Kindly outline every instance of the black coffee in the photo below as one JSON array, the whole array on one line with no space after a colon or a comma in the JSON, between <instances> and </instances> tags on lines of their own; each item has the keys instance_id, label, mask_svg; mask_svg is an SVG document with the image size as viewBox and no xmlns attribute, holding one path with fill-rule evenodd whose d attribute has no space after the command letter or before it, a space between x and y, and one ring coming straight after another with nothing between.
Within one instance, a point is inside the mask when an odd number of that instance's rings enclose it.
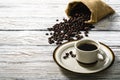
<instances>
[{"instance_id":1,"label":"black coffee","mask_svg":"<svg viewBox=\"0 0 120 80\"><path fill-rule=\"evenodd\" d=\"M97 48L95 45L91 44L84 43L86 44L82 44L79 46L77 47L81 50L88 51L96 50Z\"/></svg>"}]
</instances>

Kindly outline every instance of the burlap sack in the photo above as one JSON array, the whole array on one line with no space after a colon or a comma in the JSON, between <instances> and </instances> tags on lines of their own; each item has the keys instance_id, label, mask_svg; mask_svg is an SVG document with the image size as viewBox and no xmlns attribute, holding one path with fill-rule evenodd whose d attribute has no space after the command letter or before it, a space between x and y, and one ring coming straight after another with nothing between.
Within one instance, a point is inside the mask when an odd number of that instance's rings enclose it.
<instances>
[{"instance_id":1,"label":"burlap sack","mask_svg":"<svg viewBox=\"0 0 120 80\"><path fill-rule=\"evenodd\" d=\"M81 5L84 6L85 9L85 7L88 8L84 10L89 10L90 12L90 19L87 21L85 22L90 23L95 23L99 21L101 19L110 14L114 13L114 10L105 3L103 1L99 0L75 0L73 1L68 4L67 10L66 8L66 13L68 17L71 17L73 12L76 11L73 9L77 9L74 7L78 6L77 7ZM81 8L83 7L78 7Z\"/></svg>"}]
</instances>

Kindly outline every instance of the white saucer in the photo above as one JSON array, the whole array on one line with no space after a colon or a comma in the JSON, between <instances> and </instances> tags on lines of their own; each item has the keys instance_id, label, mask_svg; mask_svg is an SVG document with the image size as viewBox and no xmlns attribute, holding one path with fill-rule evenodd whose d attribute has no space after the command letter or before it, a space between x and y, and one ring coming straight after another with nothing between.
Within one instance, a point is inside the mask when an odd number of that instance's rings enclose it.
<instances>
[{"instance_id":1,"label":"white saucer","mask_svg":"<svg viewBox=\"0 0 120 80\"><path fill-rule=\"evenodd\" d=\"M84 65L77 62L77 60L69 55L69 57L65 59L64 60L63 56L67 55L65 54L71 51L73 51L74 55L75 54L74 43L77 41L71 41L73 42L69 42L62 44L63 45L57 47L54 52L53 55L53 57L55 61L60 67L69 71L71 71L77 73L88 73L86 74L90 73L94 73L99 72L105 69L106 69L111 66L111 65L114 61L114 59L115 57L113 52L109 47L102 43L100 43L101 45L102 50L105 55L106 53L106 59L103 61L101 61L101 60L94 64L88 65Z\"/></svg>"}]
</instances>

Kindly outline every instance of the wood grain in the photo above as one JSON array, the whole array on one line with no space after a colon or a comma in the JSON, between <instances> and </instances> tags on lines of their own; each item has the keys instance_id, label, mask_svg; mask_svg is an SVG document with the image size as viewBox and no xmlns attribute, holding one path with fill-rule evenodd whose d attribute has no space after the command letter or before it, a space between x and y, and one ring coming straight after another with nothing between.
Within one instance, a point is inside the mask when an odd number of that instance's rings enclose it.
<instances>
[{"instance_id":1,"label":"wood grain","mask_svg":"<svg viewBox=\"0 0 120 80\"><path fill-rule=\"evenodd\" d=\"M18 46L27 46L25 45L33 46L37 46L48 45L48 46L51 44L48 44L48 37L50 37L45 35L45 34L50 32L46 31L0 31L0 45L5 46L3 45ZM120 46L117 44L120 44L120 32L118 31L90 31L89 36L89 37L97 40L106 44L110 46ZM55 45L54 43L53 45Z\"/></svg>"},{"instance_id":2,"label":"wood grain","mask_svg":"<svg viewBox=\"0 0 120 80\"><path fill-rule=\"evenodd\" d=\"M63 80L61 79L69 80L73 79L78 80L83 79L87 80L88 78L93 79L97 79L95 78L102 79L111 79L109 80L115 79L117 77L119 80L119 75L116 75L120 73L119 70L119 60L120 60L119 56L120 48L118 47L111 47L111 49L115 52L116 58L114 65L108 69L100 73L88 75L76 74L74 74L70 72L60 69L59 68L54 62L52 58L52 52L55 48L55 46L45 46L47 48L44 48L44 46L34 47L27 46L15 47L17 46L10 47L12 46L1 46L0 49L0 74L0 78L7 79L9 80L11 77L12 79L13 80L17 78L21 80L21 77L24 80L31 80L33 79L38 80L38 78L43 80L50 79L58 79ZM3 51L6 50L8 51ZM116 49L117 48L119 49Z\"/></svg>"},{"instance_id":3,"label":"wood grain","mask_svg":"<svg viewBox=\"0 0 120 80\"><path fill-rule=\"evenodd\" d=\"M56 19L58 19L62 22L63 17L67 18L65 11L67 4L72 0L0 0L0 80L89 80L119 80L120 78L120 48L120 9L120 0L104 0L107 4L111 6L116 12L116 13L105 18L98 23L94 25L97 27L89 33L90 38L92 38L104 43L110 47L114 52L116 58L114 64L108 69L104 71L99 73L86 75L80 74L75 74L64 70L58 67L55 63L52 56L53 56L53 52L54 50L57 46L55 44L49 45L47 39L49 37L44 34L48 33L47 28L52 26L56 23Z\"/></svg>"},{"instance_id":4,"label":"wood grain","mask_svg":"<svg viewBox=\"0 0 120 80\"><path fill-rule=\"evenodd\" d=\"M49 27L51 27L56 23L56 19L60 19L61 22L63 17L67 18L66 13L65 15L65 11L67 4L71 1L65 0L60 1L58 0L47 1L37 0L39 1L28 0L23 1L14 0L6 1L1 0L0 13L0 30L4 30L2 29L9 30L7 29L14 30L24 30L22 29L28 30L43 29L43 30ZM105 0L116 12L116 14L110 16L102 20L96 25L96 29L99 30L99 29L108 30L120 30L120 28L118 28L120 20L119 18L120 14L120 9L119 11L120 5L117 3L120 3L120 1ZM114 2L116 3L118 4L114 4ZM112 5L111 3L112 1Z\"/></svg>"}]
</instances>

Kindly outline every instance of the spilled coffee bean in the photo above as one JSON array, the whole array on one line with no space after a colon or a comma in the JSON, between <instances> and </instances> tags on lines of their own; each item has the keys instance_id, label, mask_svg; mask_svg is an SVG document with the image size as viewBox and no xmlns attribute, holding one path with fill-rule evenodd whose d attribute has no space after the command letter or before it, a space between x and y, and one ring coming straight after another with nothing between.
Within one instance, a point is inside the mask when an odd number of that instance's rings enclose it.
<instances>
[{"instance_id":1,"label":"spilled coffee bean","mask_svg":"<svg viewBox=\"0 0 120 80\"><path fill-rule=\"evenodd\" d=\"M56 43L58 45L62 44L63 42L67 42L77 40L79 40L83 38L83 36L81 32L82 31L84 31L84 34L87 38L88 36L89 29L90 30L95 27L91 24L87 23L84 22L87 20L89 20L90 16L90 15L82 13L76 13L75 15L67 20L68 19L63 18L63 22L58 23L53 26L52 28L48 28L48 30L50 33L49 37L50 36L48 39L48 42L51 44ZM58 19L55 21L59 21Z\"/></svg>"},{"instance_id":2,"label":"spilled coffee bean","mask_svg":"<svg viewBox=\"0 0 120 80\"><path fill-rule=\"evenodd\" d=\"M77 56L74 54L72 54L71 57L75 58Z\"/></svg>"},{"instance_id":3,"label":"spilled coffee bean","mask_svg":"<svg viewBox=\"0 0 120 80\"><path fill-rule=\"evenodd\" d=\"M74 52L70 51L69 54L72 55L73 53Z\"/></svg>"},{"instance_id":4,"label":"spilled coffee bean","mask_svg":"<svg viewBox=\"0 0 120 80\"><path fill-rule=\"evenodd\" d=\"M63 59L69 58L67 56L63 56Z\"/></svg>"},{"instance_id":5,"label":"spilled coffee bean","mask_svg":"<svg viewBox=\"0 0 120 80\"><path fill-rule=\"evenodd\" d=\"M66 56L69 56L69 53L66 53Z\"/></svg>"},{"instance_id":6,"label":"spilled coffee bean","mask_svg":"<svg viewBox=\"0 0 120 80\"><path fill-rule=\"evenodd\" d=\"M74 55L72 51L68 52L70 53L65 53L65 56L63 56L63 59L67 59L69 56L69 55L74 58L76 57L75 53Z\"/></svg>"},{"instance_id":7,"label":"spilled coffee bean","mask_svg":"<svg viewBox=\"0 0 120 80\"><path fill-rule=\"evenodd\" d=\"M49 34L52 35L52 33Z\"/></svg>"},{"instance_id":8,"label":"spilled coffee bean","mask_svg":"<svg viewBox=\"0 0 120 80\"><path fill-rule=\"evenodd\" d=\"M56 21L59 21L57 18Z\"/></svg>"},{"instance_id":9,"label":"spilled coffee bean","mask_svg":"<svg viewBox=\"0 0 120 80\"><path fill-rule=\"evenodd\" d=\"M65 56L62 57L65 59L69 57L69 53L65 53Z\"/></svg>"},{"instance_id":10,"label":"spilled coffee bean","mask_svg":"<svg viewBox=\"0 0 120 80\"><path fill-rule=\"evenodd\" d=\"M46 35L49 35L47 32Z\"/></svg>"},{"instance_id":11,"label":"spilled coffee bean","mask_svg":"<svg viewBox=\"0 0 120 80\"><path fill-rule=\"evenodd\" d=\"M72 56L71 57L75 58L76 57L75 53L74 55L72 51L71 51L68 53Z\"/></svg>"}]
</instances>

